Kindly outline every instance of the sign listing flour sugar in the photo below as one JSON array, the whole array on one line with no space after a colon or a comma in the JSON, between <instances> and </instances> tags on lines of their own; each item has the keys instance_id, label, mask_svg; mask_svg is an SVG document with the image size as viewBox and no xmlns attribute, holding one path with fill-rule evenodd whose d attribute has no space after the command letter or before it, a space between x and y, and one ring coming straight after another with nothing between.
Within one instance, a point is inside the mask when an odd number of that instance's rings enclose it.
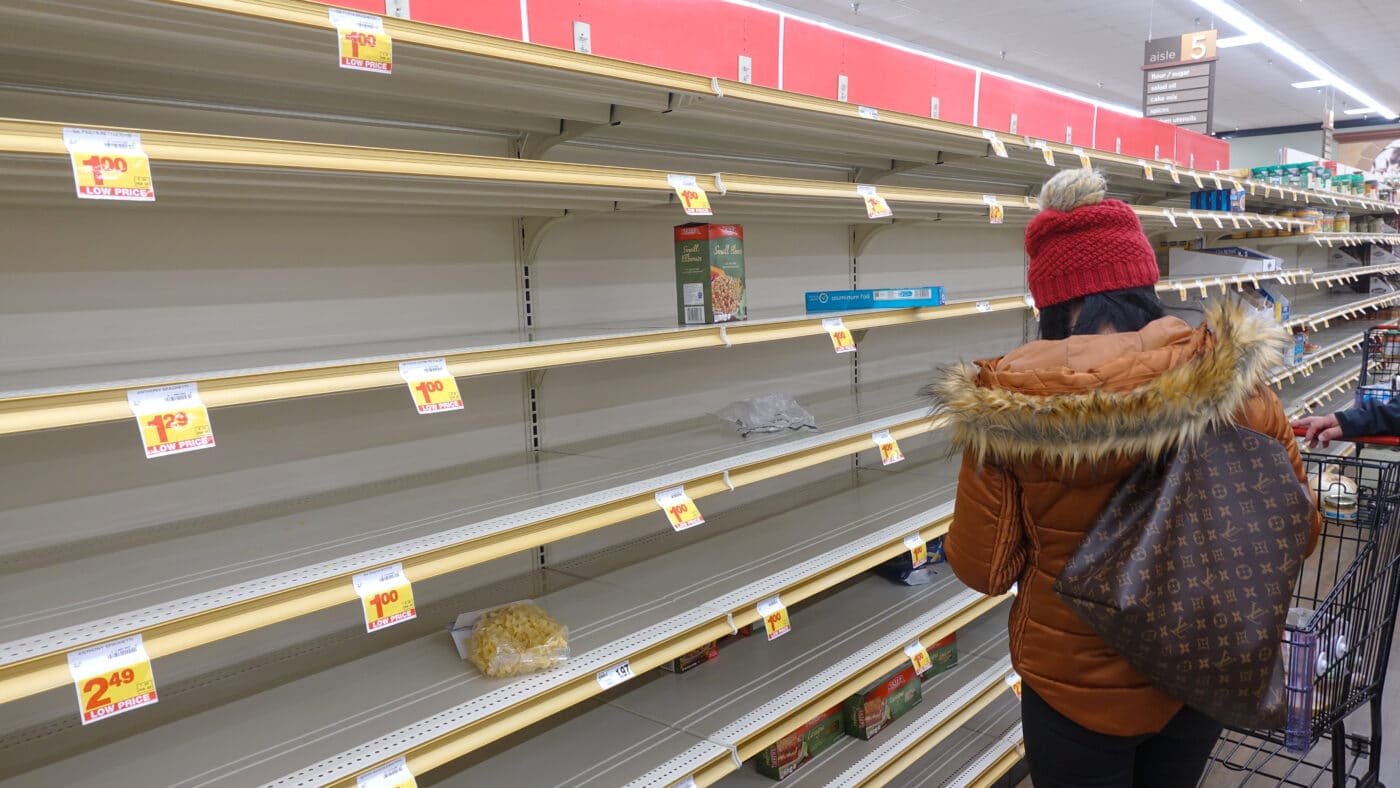
<instances>
[{"instance_id":1,"label":"sign listing flour sugar","mask_svg":"<svg viewBox=\"0 0 1400 788\"><path fill-rule=\"evenodd\" d=\"M1213 131L1213 100L1216 58L1216 30L1207 30L1171 37L1151 40L1146 43L1143 67L1143 112L1145 116L1208 135Z\"/></svg>"}]
</instances>

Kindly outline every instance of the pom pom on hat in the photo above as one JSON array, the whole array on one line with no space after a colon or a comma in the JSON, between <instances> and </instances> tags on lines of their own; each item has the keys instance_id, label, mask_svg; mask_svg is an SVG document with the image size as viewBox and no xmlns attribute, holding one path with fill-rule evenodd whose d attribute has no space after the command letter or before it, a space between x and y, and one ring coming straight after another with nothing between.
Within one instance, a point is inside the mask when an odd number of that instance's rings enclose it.
<instances>
[{"instance_id":1,"label":"pom pom on hat","mask_svg":"<svg viewBox=\"0 0 1400 788\"><path fill-rule=\"evenodd\" d=\"M1101 173L1094 169L1081 168L1061 171L1043 185L1039 199L1041 207L1067 213L1079 207L1101 203L1107 197L1107 182Z\"/></svg>"}]
</instances>

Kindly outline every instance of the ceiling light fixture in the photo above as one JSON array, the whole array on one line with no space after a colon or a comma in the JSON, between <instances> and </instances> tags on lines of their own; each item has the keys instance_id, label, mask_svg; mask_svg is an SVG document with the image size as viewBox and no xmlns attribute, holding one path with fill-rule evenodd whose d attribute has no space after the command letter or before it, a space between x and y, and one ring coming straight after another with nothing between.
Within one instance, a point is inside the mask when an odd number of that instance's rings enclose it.
<instances>
[{"instance_id":1,"label":"ceiling light fixture","mask_svg":"<svg viewBox=\"0 0 1400 788\"><path fill-rule=\"evenodd\" d=\"M1331 80L1325 79L1317 79L1313 80L1303 81L1291 83L1293 88L1300 89L1308 89L1324 87L1331 85Z\"/></svg>"},{"instance_id":2,"label":"ceiling light fixture","mask_svg":"<svg viewBox=\"0 0 1400 788\"><path fill-rule=\"evenodd\" d=\"M1377 100L1299 49L1295 45L1273 32L1253 17L1226 0L1193 0L1196 4L1215 15L1218 19L1241 31L1246 35L1256 37L1271 50L1290 61L1317 79L1326 80L1339 91L1349 96L1365 106L1372 107L1387 120L1395 120L1400 116Z\"/></svg>"},{"instance_id":3,"label":"ceiling light fixture","mask_svg":"<svg viewBox=\"0 0 1400 788\"><path fill-rule=\"evenodd\" d=\"M1217 49L1228 48L1251 45L1261 43L1261 38L1251 35L1241 35L1237 36L1219 38L1216 45Z\"/></svg>"}]
</instances>

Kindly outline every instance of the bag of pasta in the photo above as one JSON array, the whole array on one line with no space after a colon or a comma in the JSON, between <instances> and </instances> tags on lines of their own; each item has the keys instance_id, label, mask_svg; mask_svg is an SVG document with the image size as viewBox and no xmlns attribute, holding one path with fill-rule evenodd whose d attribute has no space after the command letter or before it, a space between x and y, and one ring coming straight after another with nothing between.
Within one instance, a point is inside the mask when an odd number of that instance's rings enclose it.
<instances>
[{"instance_id":1,"label":"bag of pasta","mask_svg":"<svg viewBox=\"0 0 1400 788\"><path fill-rule=\"evenodd\" d=\"M510 677L547 669L569 659L568 630L533 601L520 601L496 608L460 615L452 628L452 635L462 659L468 659L486 675L492 677Z\"/></svg>"}]
</instances>

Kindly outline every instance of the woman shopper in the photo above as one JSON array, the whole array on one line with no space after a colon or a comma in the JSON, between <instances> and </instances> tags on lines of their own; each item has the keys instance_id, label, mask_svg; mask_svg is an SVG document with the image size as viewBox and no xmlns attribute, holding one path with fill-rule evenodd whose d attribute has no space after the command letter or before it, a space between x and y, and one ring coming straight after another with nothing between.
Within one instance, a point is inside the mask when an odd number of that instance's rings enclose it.
<instances>
[{"instance_id":1,"label":"woman shopper","mask_svg":"<svg viewBox=\"0 0 1400 788\"><path fill-rule=\"evenodd\" d=\"M1023 680L1022 716L1027 760L1035 787L1195 786L1221 729L1219 723L1154 688L1057 597L1051 586L1122 480L1141 462L1163 456L1214 424L1236 423L1276 439L1285 446L1300 481L1306 483L1297 445L1282 407L1264 380L1281 360L1284 334L1230 301L1208 308L1205 322L1197 329L1167 314L1153 288L1159 277L1155 254L1130 206L1107 198L1103 176L1083 169L1061 172L1043 186L1040 212L1027 227L1028 287L1040 310L1040 338L1000 358L945 369L929 391L949 419L955 444L963 450L955 513L945 544L947 559L960 580L980 592L999 595L1020 584L1009 622L1013 664ZM1315 541L1322 519L1314 514L1310 539Z\"/></svg>"}]
</instances>

